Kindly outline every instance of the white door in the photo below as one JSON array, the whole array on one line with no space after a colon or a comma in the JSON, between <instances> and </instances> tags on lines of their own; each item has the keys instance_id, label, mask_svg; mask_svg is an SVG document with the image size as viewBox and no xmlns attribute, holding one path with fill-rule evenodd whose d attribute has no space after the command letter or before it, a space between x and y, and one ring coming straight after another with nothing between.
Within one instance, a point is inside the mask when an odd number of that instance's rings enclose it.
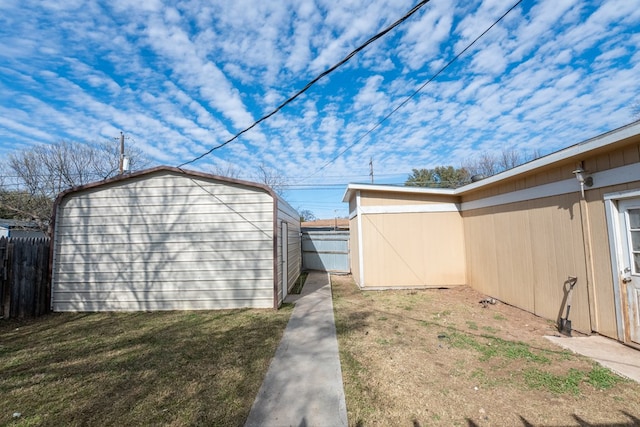
<instances>
[{"instance_id":1,"label":"white door","mask_svg":"<svg viewBox=\"0 0 640 427\"><path fill-rule=\"evenodd\" d=\"M283 301L285 297L286 298L288 290L288 225L286 222L282 222L281 227L281 256L282 262L281 266L282 270L282 277Z\"/></svg>"},{"instance_id":2,"label":"white door","mask_svg":"<svg viewBox=\"0 0 640 427\"><path fill-rule=\"evenodd\" d=\"M626 338L637 344L640 344L640 199L619 201L619 217L621 244L621 259L622 263L621 280L621 287L623 311L625 318L625 325L628 325L629 330Z\"/></svg>"}]
</instances>

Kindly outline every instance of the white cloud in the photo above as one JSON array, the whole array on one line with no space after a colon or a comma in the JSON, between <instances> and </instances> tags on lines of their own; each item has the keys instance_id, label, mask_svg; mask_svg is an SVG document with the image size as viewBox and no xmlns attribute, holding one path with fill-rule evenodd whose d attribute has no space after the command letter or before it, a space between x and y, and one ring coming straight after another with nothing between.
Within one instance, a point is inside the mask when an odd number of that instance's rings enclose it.
<instances>
[{"instance_id":1,"label":"white cloud","mask_svg":"<svg viewBox=\"0 0 640 427\"><path fill-rule=\"evenodd\" d=\"M631 121L630 107L640 91L639 8L627 0L596 1L546 0L520 5L447 70L373 131L378 122L499 17L510 6L499 0L460 2L432 0L410 19L373 44L270 119L191 167L204 169L222 165L240 166L248 178L260 163L283 172L293 180L330 182L367 181L370 157L380 178L398 181L413 168L460 162L481 150L497 150L507 145L529 150L537 147L549 152ZM156 162L177 165L220 144L270 110L371 36L412 8L411 0L389 1L285 0L276 2L183 0L176 2L118 0L108 3L71 1L65 2L4 2L0 23L0 117L0 155L27 144L67 139L89 140L114 137L122 129Z\"/></svg>"}]
</instances>

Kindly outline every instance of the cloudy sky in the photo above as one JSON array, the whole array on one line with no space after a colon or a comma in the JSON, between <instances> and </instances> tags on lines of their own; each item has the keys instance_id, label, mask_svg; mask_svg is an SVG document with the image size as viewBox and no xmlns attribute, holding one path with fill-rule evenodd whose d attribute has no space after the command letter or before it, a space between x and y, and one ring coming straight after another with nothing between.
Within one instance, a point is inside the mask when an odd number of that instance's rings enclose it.
<instances>
[{"instance_id":1,"label":"cloudy sky","mask_svg":"<svg viewBox=\"0 0 640 427\"><path fill-rule=\"evenodd\" d=\"M348 214L341 197L348 182L369 182L369 159L373 159L375 183L403 183L413 168L459 165L483 152L500 152L506 148L547 154L639 119L640 67L640 8L635 0L525 0L447 69L409 100L411 95L515 3L496 0L431 0L408 20L371 45L268 120L221 149L186 167L211 172L228 171L240 178L253 179L261 166L283 177L290 185L284 196L295 208L312 210L319 218ZM0 157L35 144L69 140L85 142L116 140L120 131L155 164L180 165L215 147L275 108L320 73L409 11L418 0L217 0L144 1L0 0ZM405 101L405 105L377 127L391 111Z\"/></svg>"}]
</instances>

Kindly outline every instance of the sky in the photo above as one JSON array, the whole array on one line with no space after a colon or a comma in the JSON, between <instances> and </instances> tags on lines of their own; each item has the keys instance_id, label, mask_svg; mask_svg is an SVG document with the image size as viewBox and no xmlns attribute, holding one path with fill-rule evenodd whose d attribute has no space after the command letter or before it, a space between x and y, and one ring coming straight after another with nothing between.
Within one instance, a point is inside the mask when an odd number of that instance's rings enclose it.
<instances>
[{"instance_id":1,"label":"sky","mask_svg":"<svg viewBox=\"0 0 640 427\"><path fill-rule=\"evenodd\" d=\"M288 183L283 197L296 209L312 211L319 219L348 215L347 205L341 201L348 182L370 183L371 162L375 184L403 184L413 168L430 168L440 165L459 166L479 155L513 149L526 153L548 154L640 119L640 8L636 0L525 0L430 83L430 79L515 3L496 0L431 0L411 17L324 78L276 114L232 142L184 168L255 180L261 167ZM277 0L86 1L78 0L0 0L0 159L33 145L69 141L92 143L117 140L120 132L155 165L177 166L190 161L237 134L276 107L360 45L407 13L418 0Z\"/></svg>"}]
</instances>

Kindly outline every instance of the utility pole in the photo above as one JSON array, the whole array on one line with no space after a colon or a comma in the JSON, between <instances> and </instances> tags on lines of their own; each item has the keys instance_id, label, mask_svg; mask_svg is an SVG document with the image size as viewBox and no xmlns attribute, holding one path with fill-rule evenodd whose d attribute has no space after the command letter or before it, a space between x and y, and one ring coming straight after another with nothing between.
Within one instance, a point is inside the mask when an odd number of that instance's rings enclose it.
<instances>
[{"instance_id":1,"label":"utility pole","mask_svg":"<svg viewBox=\"0 0 640 427\"><path fill-rule=\"evenodd\" d=\"M373 185L374 181L374 177L373 164L373 160L371 156L369 164L370 168L370 172L369 174L371 178L371 182Z\"/></svg>"},{"instance_id":2,"label":"utility pole","mask_svg":"<svg viewBox=\"0 0 640 427\"><path fill-rule=\"evenodd\" d=\"M120 133L120 148L119 169L119 173L121 176L124 172L124 135L122 131Z\"/></svg>"}]
</instances>

